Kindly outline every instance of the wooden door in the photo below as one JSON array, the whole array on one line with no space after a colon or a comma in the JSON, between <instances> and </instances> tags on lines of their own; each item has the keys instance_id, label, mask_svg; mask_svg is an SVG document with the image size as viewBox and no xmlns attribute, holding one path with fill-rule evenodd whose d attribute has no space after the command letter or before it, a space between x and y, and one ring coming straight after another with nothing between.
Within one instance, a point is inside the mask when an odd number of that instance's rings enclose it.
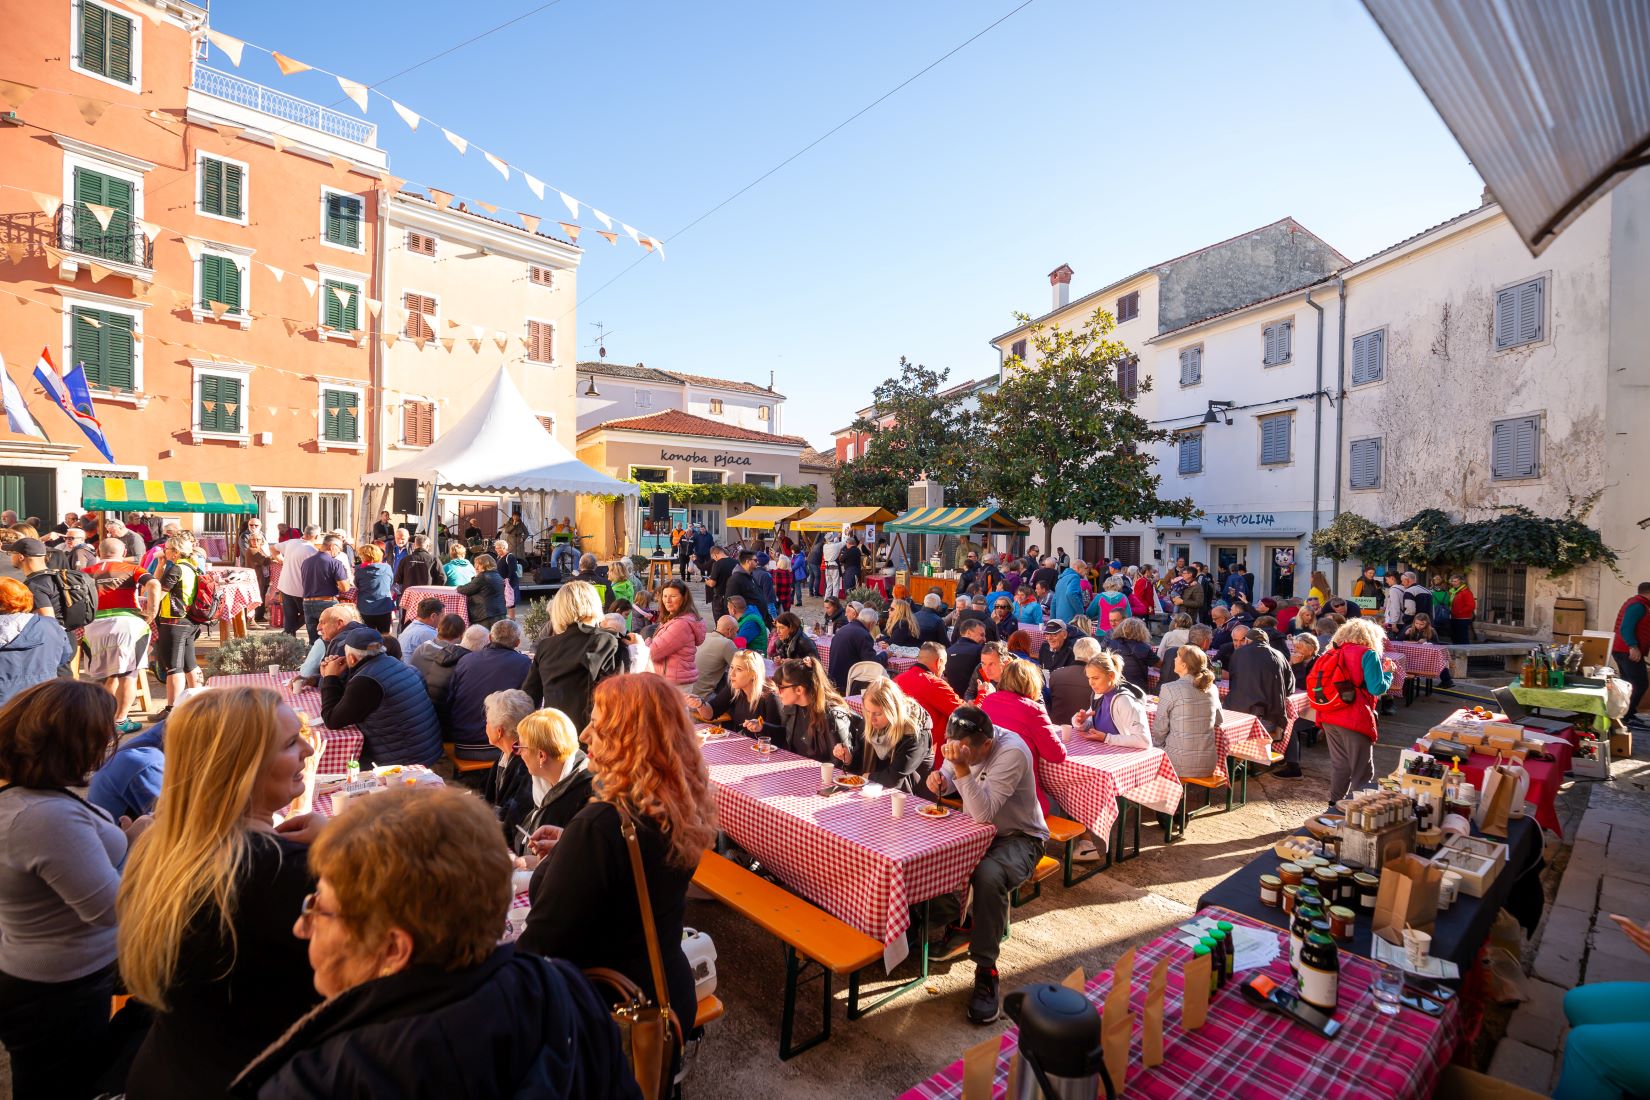
<instances>
[{"instance_id":1,"label":"wooden door","mask_svg":"<svg viewBox=\"0 0 1650 1100\"><path fill-rule=\"evenodd\" d=\"M500 529L497 501L491 500L474 499L472 500L460 500L458 506L458 535L462 535L472 522L489 538L495 536Z\"/></svg>"}]
</instances>

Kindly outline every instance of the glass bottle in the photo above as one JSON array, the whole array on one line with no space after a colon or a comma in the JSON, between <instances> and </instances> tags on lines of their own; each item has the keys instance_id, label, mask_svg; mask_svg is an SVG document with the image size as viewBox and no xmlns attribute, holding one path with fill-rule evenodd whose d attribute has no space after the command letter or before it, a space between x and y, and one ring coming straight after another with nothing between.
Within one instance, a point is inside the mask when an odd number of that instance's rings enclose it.
<instances>
[{"instance_id":1,"label":"glass bottle","mask_svg":"<svg viewBox=\"0 0 1650 1100\"><path fill-rule=\"evenodd\" d=\"M1300 998L1306 1003L1327 1013L1333 1013L1337 1010L1339 977L1338 951L1332 936L1322 931L1314 930L1305 937L1297 970Z\"/></svg>"},{"instance_id":2,"label":"glass bottle","mask_svg":"<svg viewBox=\"0 0 1650 1100\"><path fill-rule=\"evenodd\" d=\"M1217 928L1221 937L1224 951L1225 973L1225 979L1233 978L1235 971L1235 948L1234 927L1232 923L1227 921L1218 921Z\"/></svg>"},{"instance_id":3,"label":"glass bottle","mask_svg":"<svg viewBox=\"0 0 1650 1100\"><path fill-rule=\"evenodd\" d=\"M1306 936L1310 934L1313 921L1324 919L1324 912L1319 906L1297 901L1294 917L1290 927L1290 968L1299 977L1300 955Z\"/></svg>"}]
</instances>

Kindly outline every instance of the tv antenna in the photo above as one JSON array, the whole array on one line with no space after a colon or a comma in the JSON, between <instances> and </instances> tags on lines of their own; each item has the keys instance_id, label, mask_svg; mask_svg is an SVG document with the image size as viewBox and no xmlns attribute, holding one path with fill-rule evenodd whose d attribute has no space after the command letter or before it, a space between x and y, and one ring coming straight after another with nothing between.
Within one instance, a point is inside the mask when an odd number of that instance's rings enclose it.
<instances>
[{"instance_id":1,"label":"tv antenna","mask_svg":"<svg viewBox=\"0 0 1650 1100\"><path fill-rule=\"evenodd\" d=\"M605 360L607 353L605 346L606 339L609 334L602 323L598 322L591 322L598 330L598 337L592 344L597 348L598 356L601 360Z\"/></svg>"}]
</instances>

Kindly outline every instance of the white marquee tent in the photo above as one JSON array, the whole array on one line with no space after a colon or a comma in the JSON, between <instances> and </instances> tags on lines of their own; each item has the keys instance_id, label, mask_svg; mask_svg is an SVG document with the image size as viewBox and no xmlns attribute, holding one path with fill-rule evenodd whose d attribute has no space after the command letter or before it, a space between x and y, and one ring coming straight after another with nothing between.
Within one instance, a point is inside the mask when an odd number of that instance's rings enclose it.
<instances>
[{"instance_id":1,"label":"white marquee tent","mask_svg":"<svg viewBox=\"0 0 1650 1100\"><path fill-rule=\"evenodd\" d=\"M475 405L427 448L403 462L362 476L362 529L368 529L378 512L387 508L395 479L416 479L425 502L420 530L433 531L440 514L439 496L444 491L515 495L522 499L524 521L535 534L547 525L550 516L572 514L571 497L578 494L639 496L639 486L607 475L580 461L543 429L504 366ZM625 546L634 545L629 526L636 509L626 508Z\"/></svg>"}]
</instances>

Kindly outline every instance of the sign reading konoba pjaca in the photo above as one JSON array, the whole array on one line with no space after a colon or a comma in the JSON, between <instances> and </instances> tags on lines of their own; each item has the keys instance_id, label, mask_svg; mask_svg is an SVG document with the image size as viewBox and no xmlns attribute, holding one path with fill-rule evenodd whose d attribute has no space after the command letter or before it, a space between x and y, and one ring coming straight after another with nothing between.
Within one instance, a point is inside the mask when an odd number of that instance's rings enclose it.
<instances>
[{"instance_id":1,"label":"sign reading konoba pjaca","mask_svg":"<svg viewBox=\"0 0 1650 1100\"><path fill-rule=\"evenodd\" d=\"M752 464L751 457L731 454L720 454L712 456L696 453L673 452L661 449L659 453L659 461L672 462L676 461L701 465L708 463L716 467L739 466L748 466Z\"/></svg>"}]
</instances>

